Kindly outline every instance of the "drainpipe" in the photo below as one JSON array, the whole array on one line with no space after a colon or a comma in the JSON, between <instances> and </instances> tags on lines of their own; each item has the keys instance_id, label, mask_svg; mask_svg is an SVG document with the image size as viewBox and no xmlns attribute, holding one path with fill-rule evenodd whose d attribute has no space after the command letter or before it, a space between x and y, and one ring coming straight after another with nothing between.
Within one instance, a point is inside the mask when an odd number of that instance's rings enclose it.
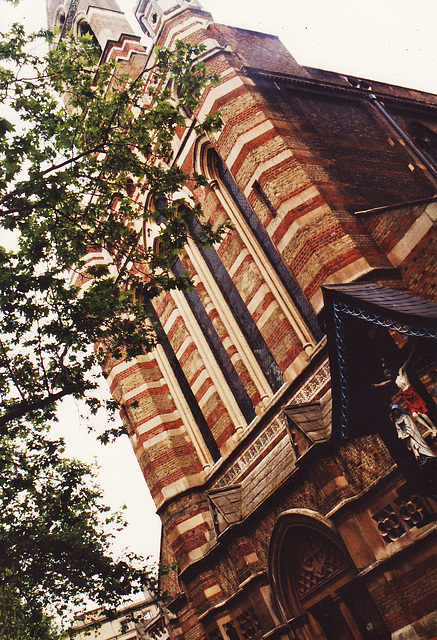
<instances>
[{"instance_id":1,"label":"drainpipe","mask_svg":"<svg viewBox=\"0 0 437 640\"><path fill-rule=\"evenodd\" d=\"M374 94L368 94L368 98L371 102L396 131L408 147L425 166L433 178L437 181L437 172L435 168L399 126L386 110Z\"/></svg>"}]
</instances>

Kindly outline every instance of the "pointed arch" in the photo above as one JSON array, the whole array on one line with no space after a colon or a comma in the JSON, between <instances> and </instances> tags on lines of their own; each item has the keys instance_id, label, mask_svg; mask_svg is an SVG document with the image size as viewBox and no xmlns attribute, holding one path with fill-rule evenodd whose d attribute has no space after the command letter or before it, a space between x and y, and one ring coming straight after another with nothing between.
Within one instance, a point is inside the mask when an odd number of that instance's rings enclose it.
<instances>
[{"instance_id":1,"label":"pointed arch","mask_svg":"<svg viewBox=\"0 0 437 640\"><path fill-rule=\"evenodd\" d=\"M58 27L62 30L63 27L66 19L67 11L67 10L64 4L63 4L57 7L54 17L53 22L54 27Z\"/></svg>"},{"instance_id":2,"label":"pointed arch","mask_svg":"<svg viewBox=\"0 0 437 640\"><path fill-rule=\"evenodd\" d=\"M80 19L76 22L75 31L77 36L82 37L87 35L91 36L93 44L100 53L102 53L102 49L95 33L89 22L85 19Z\"/></svg>"},{"instance_id":3,"label":"pointed arch","mask_svg":"<svg viewBox=\"0 0 437 640\"><path fill-rule=\"evenodd\" d=\"M194 149L194 171L207 177L220 202L252 257L265 282L272 292L282 312L289 322L305 353L311 353L316 343L323 335L314 312L266 230L261 223L223 160L206 135L202 135L197 139Z\"/></svg>"},{"instance_id":4,"label":"pointed arch","mask_svg":"<svg viewBox=\"0 0 437 640\"><path fill-rule=\"evenodd\" d=\"M364 583L357 579L358 572L339 534L331 521L319 513L306 509L290 509L280 515L272 534L269 556L269 575L271 587L283 619L299 637L321 640L372 640L389 640L390 633L381 615L377 609Z\"/></svg>"},{"instance_id":5,"label":"pointed arch","mask_svg":"<svg viewBox=\"0 0 437 640\"><path fill-rule=\"evenodd\" d=\"M303 613L306 609L305 604L308 599L313 600L313 594L326 583L346 573L352 577L356 572L345 548L333 524L326 518L317 512L306 509L291 509L281 514L275 526L270 543L269 564L270 579L277 602L286 619L291 619Z\"/></svg>"}]
</instances>

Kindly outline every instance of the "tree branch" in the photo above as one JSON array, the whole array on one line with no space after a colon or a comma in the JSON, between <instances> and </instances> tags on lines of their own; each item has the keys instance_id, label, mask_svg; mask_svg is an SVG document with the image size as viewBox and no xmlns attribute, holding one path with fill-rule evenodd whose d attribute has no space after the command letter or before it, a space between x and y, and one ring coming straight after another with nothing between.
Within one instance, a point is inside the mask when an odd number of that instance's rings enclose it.
<instances>
[{"instance_id":1,"label":"tree branch","mask_svg":"<svg viewBox=\"0 0 437 640\"><path fill-rule=\"evenodd\" d=\"M78 387L73 384L67 386L59 392L49 394L43 398L33 401L24 401L17 404L12 408L4 413L0 417L0 427L4 426L13 420L21 419L31 412L46 408L58 400L77 391Z\"/></svg>"}]
</instances>

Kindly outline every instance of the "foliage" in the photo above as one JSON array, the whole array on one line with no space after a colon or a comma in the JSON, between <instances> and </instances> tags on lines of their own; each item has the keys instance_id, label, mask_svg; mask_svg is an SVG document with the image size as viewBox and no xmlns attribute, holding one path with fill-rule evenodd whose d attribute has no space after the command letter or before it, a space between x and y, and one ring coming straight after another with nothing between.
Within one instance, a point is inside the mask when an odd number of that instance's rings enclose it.
<instances>
[{"instance_id":1,"label":"foliage","mask_svg":"<svg viewBox=\"0 0 437 640\"><path fill-rule=\"evenodd\" d=\"M123 74L116 61L99 63L99 54L89 36L77 39L71 36L56 43L42 59L33 51L41 37L53 45L55 36L45 31L27 38L22 27L16 24L9 34L0 35L0 97L5 107L0 122L0 225L11 242L0 248L0 470L3 485L0 491L0 594L10 593L23 611L42 612L48 603L61 615L88 596L98 604L113 605L136 585L151 581L147 572L136 572L128 561L114 562L107 553L108 538L103 525L114 524L114 517L102 507L100 492L91 481L88 467L64 457L62 442L49 440L47 424L56 418L56 403L67 394L86 401L93 413L100 407L93 393L98 383L97 366L107 357L132 357L154 346L156 339L147 310L151 300L162 291L190 286L187 274L175 276L171 269L188 236L190 218L202 212L181 207L175 196L188 181L202 180L188 175L171 161L171 143L178 127L185 127L185 112L194 112L204 86L215 79L197 59L204 46L177 42L175 51L157 50L149 65L133 78ZM144 220L160 224L160 252L156 254L141 243ZM214 242L224 230L204 225L204 242ZM215 114L196 127L210 131L221 125ZM153 206L145 210L136 195L147 194ZM176 85L179 104L173 98ZM146 83L153 71L153 82Z\"/></svg>"},{"instance_id":2,"label":"foliage","mask_svg":"<svg viewBox=\"0 0 437 640\"><path fill-rule=\"evenodd\" d=\"M71 607L85 606L90 597L95 603L107 606L117 606L121 596L130 594L133 587L139 588L149 582L149 574L146 569L135 570L129 562L132 558L116 562L110 557L109 548L113 530L123 525L119 514L112 514L102 503L100 489L94 485L89 467L78 461L65 458L63 440L52 440L48 438L44 427L37 429L10 425L8 431L0 439L0 503L2 507L0 526L0 594L8 592L28 610L36 615L50 605L50 609L60 615L69 615Z\"/></svg>"},{"instance_id":3,"label":"foliage","mask_svg":"<svg viewBox=\"0 0 437 640\"><path fill-rule=\"evenodd\" d=\"M134 80L121 74L114 60L97 66L98 55L90 37L62 40L43 61L26 49L27 41L18 25L0 44L0 58L25 69L21 77L5 66L0 71L0 97L19 115L23 129L3 118L0 142L0 225L18 235L18 248L12 252L0 247L0 293L1 297L0 390L4 410L0 425L25 415L42 418L52 403L68 393L82 398L96 387L91 367L109 352L129 358L154 345L156 338L148 320L147 302L163 290L187 287L187 275L173 276L171 269L177 253L181 251L188 234L188 217L195 214L171 201L191 177L174 164L168 163L176 127L185 126L185 119L172 97L171 84L177 81L180 105L192 110L205 84L211 79L203 63L192 64L203 46L178 42L176 51L159 50L156 54L154 83L145 90L145 69ZM159 256L140 244L143 220L165 216L167 222L162 226ZM132 183L164 205L154 211L147 211L130 196ZM71 285L70 274L80 274L79 283L88 282L82 290ZM213 241L221 231L207 228L207 241ZM86 256L91 250L97 254L95 262L88 267ZM58 94L68 95L67 107L59 103ZM88 348L98 343L97 352ZM142 296L132 297L135 289Z\"/></svg>"},{"instance_id":4,"label":"foliage","mask_svg":"<svg viewBox=\"0 0 437 640\"><path fill-rule=\"evenodd\" d=\"M32 609L25 603L17 598L17 595L10 589L3 587L0 590L0 640L61 640L65 637L59 629L53 619L46 615L39 609Z\"/></svg>"}]
</instances>

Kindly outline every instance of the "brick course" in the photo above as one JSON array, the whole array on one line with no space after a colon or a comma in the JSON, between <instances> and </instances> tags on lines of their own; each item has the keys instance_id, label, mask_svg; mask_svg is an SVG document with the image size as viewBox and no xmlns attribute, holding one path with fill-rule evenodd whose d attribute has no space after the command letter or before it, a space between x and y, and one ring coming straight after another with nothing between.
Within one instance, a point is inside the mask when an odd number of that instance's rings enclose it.
<instances>
[{"instance_id":1,"label":"brick course","mask_svg":"<svg viewBox=\"0 0 437 640\"><path fill-rule=\"evenodd\" d=\"M228 621L236 622L252 607L261 622L254 635L271 631L286 621L272 594L280 589L270 574L276 528L281 516L289 510L303 518L312 513L318 533L329 530L349 564L332 589L341 592L354 577L368 590L392 633L429 614L436 582L429 560L432 523L406 531L400 540L385 543L372 515L405 488L405 481L380 437L376 434L339 443L316 442L302 429L295 441L283 410L295 393L302 393L300 405L320 403L329 389L329 376L314 373L315 361L326 349L323 341L317 346L304 314L310 311L324 323L321 285L370 279L436 302L435 180L370 102L365 91L352 89L343 76L300 67L275 37L214 24L207 13L185 4L180 11L166 15L157 44L170 44L177 38L209 44L205 59L211 70L221 75L219 85L205 89L197 115L202 120L203 109L220 109L224 125L219 133L198 140L181 126L174 141L184 171L205 166L212 188L187 185L187 202L201 205L205 220L215 225L233 220L233 227L214 248L245 306L265 345L286 384L278 390L268 383L253 339L232 340L231 334L245 334L231 304L214 299L217 275L200 254L188 251L179 259L192 276L196 293L241 382L258 416L248 425L235 423L238 402L219 364L186 300L169 291L154 300L154 307L194 399L184 397L183 384L160 352L127 363L110 361L105 366L113 396L121 402L130 437L163 523L162 562L179 568L162 576L162 584L169 592L178 621L170 623L173 639L200 640L216 636ZM371 86L400 125L407 129L414 120L437 132L436 99L413 91L376 84ZM282 282L281 262L269 258L252 220L240 210L243 197L297 286L293 299ZM315 638L310 603L317 603L313 592L300 601L290 586L290 607L298 618L307 605L310 621L303 631L295 627L297 638ZM219 156L235 181L240 203L226 188L210 155L199 157L207 147ZM221 453L214 465L196 421L203 416ZM138 62L123 42L114 52L136 67ZM217 503L226 506L226 491L232 492L232 512L217 514ZM422 377L431 393L430 369ZM292 584L294 566L286 579ZM200 411L191 414L193 401Z\"/></svg>"}]
</instances>

